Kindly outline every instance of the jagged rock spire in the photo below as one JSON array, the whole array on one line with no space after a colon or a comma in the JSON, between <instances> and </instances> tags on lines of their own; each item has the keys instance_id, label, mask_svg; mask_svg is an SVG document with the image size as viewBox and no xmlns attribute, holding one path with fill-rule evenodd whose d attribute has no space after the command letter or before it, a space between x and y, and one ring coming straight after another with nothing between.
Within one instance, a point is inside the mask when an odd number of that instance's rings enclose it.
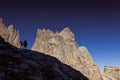
<instances>
[{"instance_id":1,"label":"jagged rock spire","mask_svg":"<svg viewBox=\"0 0 120 80\"><path fill-rule=\"evenodd\" d=\"M0 30L4 29L5 28L6 28L2 18L0 18Z\"/></svg>"},{"instance_id":2,"label":"jagged rock spire","mask_svg":"<svg viewBox=\"0 0 120 80\"><path fill-rule=\"evenodd\" d=\"M50 31L43 29L44 30L38 29L37 32L36 38L34 44L32 48L32 50L34 50L45 53L46 54L53 56L57 58L64 63L69 65L75 69L79 70L81 72L89 78L89 80L102 80L102 76L98 66L96 65L87 49L88 48L82 47L78 47L77 43L76 43L74 34L72 32L69 27L64 28L60 33L55 33L49 30Z\"/></svg>"},{"instance_id":3,"label":"jagged rock spire","mask_svg":"<svg viewBox=\"0 0 120 80\"><path fill-rule=\"evenodd\" d=\"M71 28L67 27L63 29L59 34L61 36L66 40L69 41L74 41L75 39L74 35L70 29Z\"/></svg>"},{"instance_id":4,"label":"jagged rock spire","mask_svg":"<svg viewBox=\"0 0 120 80\"><path fill-rule=\"evenodd\" d=\"M20 48L21 44L20 46L19 32L13 27L13 25L8 26L8 29L3 22L3 20L4 19L0 18L0 36L5 39L6 42L8 42L17 47Z\"/></svg>"}]
</instances>

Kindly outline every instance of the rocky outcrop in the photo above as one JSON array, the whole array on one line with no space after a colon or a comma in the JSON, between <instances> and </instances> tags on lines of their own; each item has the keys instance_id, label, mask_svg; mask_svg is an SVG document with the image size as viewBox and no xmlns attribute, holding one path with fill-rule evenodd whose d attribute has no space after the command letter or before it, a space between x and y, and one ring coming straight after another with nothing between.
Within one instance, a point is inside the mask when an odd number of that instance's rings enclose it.
<instances>
[{"instance_id":1,"label":"rocky outcrop","mask_svg":"<svg viewBox=\"0 0 120 80\"><path fill-rule=\"evenodd\" d=\"M7 42L1 37L0 38L0 80L88 80L85 76L78 71L72 68L71 67L60 62L57 58L37 52L29 50L20 49L16 47L15 47Z\"/></svg>"},{"instance_id":2,"label":"rocky outcrop","mask_svg":"<svg viewBox=\"0 0 120 80\"><path fill-rule=\"evenodd\" d=\"M104 80L117 80L108 75L104 73L102 73L103 79Z\"/></svg>"},{"instance_id":3,"label":"rocky outcrop","mask_svg":"<svg viewBox=\"0 0 120 80\"><path fill-rule=\"evenodd\" d=\"M73 53L73 54L68 55L67 61L68 59L68 64L74 68L80 71L86 76L90 79L88 80L103 80L101 73L97 64L93 61L91 56L86 47L82 46L80 47L74 52Z\"/></svg>"},{"instance_id":4,"label":"rocky outcrop","mask_svg":"<svg viewBox=\"0 0 120 80\"><path fill-rule=\"evenodd\" d=\"M66 61L65 59L68 55L69 54L72 52L73 52L73 50L77 49L77 44L73 41L72 40L74 36L70 30L68 29L70 28L67 28L63 30L60 34L52 32L51 30L47 30L43 29L43 30L38 29L37 31L36 40L33 46L32 50L34 50L48 54L54 56L64 62ZM72 36L72 39L68 39L70 40L68 42L67 38L71 38ZM63 37L64 35L68 36L70 37ZM70 32L71 32L71 35L67 33ZM69 32L64 32L67 31Z\"/></svg>"},{"instance_id":5,"label":"rocky outcrop","mask_svg":"<svg viewBox=\"0 0 120 80\"><path fill-rule=\"evenodd\" d=\"M21 44L20 46L19 33L13 26L13 25L8 26L8 28L6 27L1 17L0 20L0 36L4 38L6 42L9 42L13 45L19 48L20 48Z\"/></svg>"},{"instance_id":6,"label":"rocky outcrop","mask_svg":"<svg viewBox=\"0 0 120 80\"><path fill-rule=\"evenodd\" d=\"M105 80L120 80L120 67L113 67L105 66L103 75L104 79ZM107 77L106 78L106 76L107 76Z\"/></svg>"},{"instance_id":7,"label":"rocky outcrop","mask_svg":"<svg viewBox=\"0 0 120 80\"><path fill-rule=\"evenodd\" d=\"M102 80L102 76L100 71L98 67L92 59L91 55L90 54L87 49L88 48L86 48L82 46L83 47L78 47L77 43L75 41L75 37L71 30L68 27L64 29L60 32L58 33L57 31L56 33L51 31L52 30L48 30L42 29L44 30L38 29L37 32L35 42L32 48L32 50L34 50L45 53L46 54L53 56L57 58L64 63L69 65L75 69L79 70L81 72L86 76L90 79L88 80Z\"/></svg>"}]
</instances>

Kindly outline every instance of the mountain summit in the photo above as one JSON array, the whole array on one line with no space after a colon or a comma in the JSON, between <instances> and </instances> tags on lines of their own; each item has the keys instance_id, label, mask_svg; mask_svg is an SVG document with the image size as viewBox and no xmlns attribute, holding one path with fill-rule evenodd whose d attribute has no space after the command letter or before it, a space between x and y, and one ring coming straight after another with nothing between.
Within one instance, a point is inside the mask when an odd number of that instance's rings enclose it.
<instances>
[{"instance_id":1,"label":"mountain summit","mask_svg":"<svg viewBox=\"0 0 120 80\"><path fill-rule=\"evenodd\" d=\"M38 29L37 32L35 42L32 48L32 50L38 51L55 57L57 58L64 63L67 64L75 69L80 71L81 72L86 76L90 79L88 80L102 80L102 76L98 66L95 63L92 59L92 58L86 47L80 46L82 47L78 47L78 45L75 40L75 36L74 35L70 29L71 28L65 27L67 28L64 28L61 32L57 33L50 30L42 29L44 30Z\"/></svg>"},{"instance_id":2,"label":"mountain summit","mask_svg":"<svg viewBox=\"0 0 120 80\"><path fill-rule=\"evenodd\" d=\"M47 80L94 80L120 80L120 67L110 67L106 66L103 73L101 73L98 66L93 60L91 55L86 47L82 46L79 47L75 40L75 36L72 32L69 27L64 28L61 32L54 32L48 29L38 29L37 32L35 41L31 50L22 49L21 46L19 36L19 32L15 29L13 25L6 27L1 17L0 20L0 80Z\"/></svg>"}]
</instances>

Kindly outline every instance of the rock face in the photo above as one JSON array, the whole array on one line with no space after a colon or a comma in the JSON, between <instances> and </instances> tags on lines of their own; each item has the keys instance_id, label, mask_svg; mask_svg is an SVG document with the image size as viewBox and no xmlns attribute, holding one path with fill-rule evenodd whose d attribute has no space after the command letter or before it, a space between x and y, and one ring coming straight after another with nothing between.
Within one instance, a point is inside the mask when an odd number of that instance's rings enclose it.
<instances>
[{"instance_id":1,"label":"rock face","mask_svg":"<svg viewBox=\"0 0 120 80\"><path fill-rule=\"evenodd\" d=\"M69 66L62 63L57 59L54 57L37 52L29 50L25 50L23 49L17 48L7 42L1 37L0 38L0 80L88 80L85 76L78 71L74 69Z\"/></svg>"},{"instance_id":2,"label":"rock face","mask_svg":"<svg viewBox=\"0 0 120 80\"><path fill-rule=\"evenodd\" d=\"M104 69L104 73L103 74L104 80L120 80L120 67L110 67L106 66ZM106 77L107 76L109 77Z\"/></svg>"},{"instance_id":3,"label":"rock face","mask_svg":"<svg viewBox=\"0 0 120 80\"><path fill-rule=\"evenodd\" d=\"M69 65L75 69L79 70L81 72L86 76L90 79L88 80L103 80L102 77L101 73L98 67L92 59L91 55L90 54L87 49L88 48L86 48L82 46L83 47L78 47L77 43L75 41L75 37L74 35L68 27L62 30L62 31L58 33L58 32L55 33L50 30L48 30L42 29L44 30L39 29L38 28L37 33L34 45L33 46L32 50L38 51L55 57L57 58L64 63Z\"/></svg>"},{"instance_id":4,"label":"rock face","mask_svg":"<svg viewBox=\"0 0 120 80\"><path fill-rule=\"evenodd\" d=\"M77 45L74 41L74 36L70 30L69 28L65 28L63 31L58 34L59 33L55 33L49 30L45 30L45 29L42 30L38 29L37 31L37 35L36 40L33 46L32 50L34 50L48 54L54 56L62 61L66 61L65 58L69 55L67 54L73 52L73 50L77 49ZM68 33L71 32L71 34ZM67 37L62 37L65 36Z\"/></svg>"},{"instance_id":5,"label":"rock face","mask_svg":"<svg viewBox=\"0 0 120 80\"><path fill-rule=\"evenodd\" d=\"M14 25L11 25L7 28L3 22L3 21L0 17L0 36L4 38L6 42L9 42L13 45L19 48L20 48L21 44L20 46L19 33L13 26Z\"/></svg>"}]
</instances>

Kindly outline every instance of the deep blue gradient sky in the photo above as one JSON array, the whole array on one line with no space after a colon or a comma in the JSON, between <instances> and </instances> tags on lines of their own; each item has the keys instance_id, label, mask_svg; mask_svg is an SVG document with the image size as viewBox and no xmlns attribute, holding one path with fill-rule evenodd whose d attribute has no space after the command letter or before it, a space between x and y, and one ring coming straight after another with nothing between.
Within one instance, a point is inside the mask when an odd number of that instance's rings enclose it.
<instances>
[{"instance_id":1,"label":"deep blue gradient sky","mask_svg":"<svg viewBox=\"0 0 120 80\"><path fill-rule=\"evenodd\" d=\"M100 2L91 1L85 0L87 1L75 2L66 2L68 1L60 2L35 2L29 3L31 2L26 2L22 3L22 1L20 2L6 2L4 1L0 6L0 15L4 20L7 27L11 24L13 24L15 28L19 31L21 39L22 40L28 40L29 45L28 48L30 49L33 45L36 34L36 32L38 28L42 29L43 28L50 29L54 31L61 31L63 28L68 27L72 30L76 37L76 40L80 47L81 46L86 46L91 54L95 62L99 65L101 70L103 69L103 66L120 66L120 62L119 64L120 58L120 9L119 2L111 1L98 1Z\"/></svg>"}]
</instances>

